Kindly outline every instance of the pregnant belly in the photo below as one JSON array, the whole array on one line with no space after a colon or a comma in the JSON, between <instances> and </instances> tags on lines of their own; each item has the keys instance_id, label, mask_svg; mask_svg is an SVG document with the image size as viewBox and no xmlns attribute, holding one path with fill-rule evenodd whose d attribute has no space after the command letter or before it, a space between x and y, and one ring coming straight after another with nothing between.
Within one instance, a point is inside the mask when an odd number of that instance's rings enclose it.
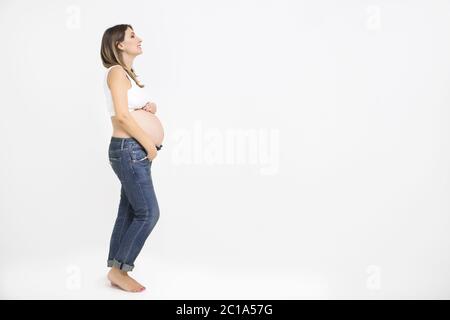
<instances>
[{"instance_id":1,"label":"pregnant belly","mask_svg":"<svg viewBox=\"0 0 450 320\"><path fill-rule=\"evenodd\" d=\"M139 125L150 137L156 145L161 145L163 141L164 137L164 130L162 125L160 121L156 115L150 112L143 110L135 110L130 113Z\"/></svg>"}]
</instances>

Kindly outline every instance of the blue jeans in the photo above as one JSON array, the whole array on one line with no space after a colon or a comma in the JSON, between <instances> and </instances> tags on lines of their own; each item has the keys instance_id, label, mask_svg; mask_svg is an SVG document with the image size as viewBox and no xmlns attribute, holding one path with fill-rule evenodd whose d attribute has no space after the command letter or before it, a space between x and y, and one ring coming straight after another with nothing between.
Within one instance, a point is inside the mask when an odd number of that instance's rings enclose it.
<instances>
[{"instance_id":1,"label":"blue jeans","mask_svg":"<svg viewBox=\"0 0 450 320\"><path fill-rule=\"evenodd\" d=\"M147 238L153 229L159 218L159 208L151 177L151 169L152 161L148 159L146 151L136 139L132 138L127 138L111 137L108 153L109 153L109 162L115 174L121 182L121 193L117 216L112 233L110 241L110 245L107 263L107 267L115 267L124 271L132 271L134 267L134 262L141 250ZM161 149L162 145L156 146L158 151Z\"/></svg>"}]
</instances>

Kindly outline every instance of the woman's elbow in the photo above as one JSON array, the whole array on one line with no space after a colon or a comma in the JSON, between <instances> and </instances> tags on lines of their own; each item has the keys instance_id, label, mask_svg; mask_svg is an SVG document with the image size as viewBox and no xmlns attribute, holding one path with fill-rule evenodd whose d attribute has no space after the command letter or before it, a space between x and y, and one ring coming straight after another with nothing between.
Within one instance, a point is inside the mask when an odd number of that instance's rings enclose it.
<instances>
[{"instance_id":1,"label":"woman's elbow","mask_svg":"<svg viewBox=\"0 0 450 320\"><path fill-rule=\"evenodd\" d=\"M129 114L128 112L126 113L122 113L116 114L116 118L118 122L123 123L127 122L129 118Z\"/></svg>"}]
</instances>

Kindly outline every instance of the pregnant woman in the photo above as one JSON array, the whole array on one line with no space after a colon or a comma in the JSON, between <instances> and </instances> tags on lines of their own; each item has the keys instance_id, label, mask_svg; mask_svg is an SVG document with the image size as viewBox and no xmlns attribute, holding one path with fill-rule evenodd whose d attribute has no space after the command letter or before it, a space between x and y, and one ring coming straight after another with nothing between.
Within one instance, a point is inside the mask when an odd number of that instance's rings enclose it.
<instances>
[{"instance_id":1,"label":"pregnant woman","mask_svg":"<svg viewBox=\"0 0 450 320\"><path fill-rule=\"evenodd\" d=\"M107 110L111 118L113 130L108 151L110 165L121 184L121 193L117 216L110 240L107 266L111 268L107 276L112 285L131 292L140 292L146 288L127 273L133 270L135 260L143 247L146 240L159 219L159 208L151 176L151 169L152 163L161 147L164 135L163 127L155 114L157 106L148 99L148 93L143 84L138 81L133 66L134 58L142 53L141 40L135 33L131 25L121 24L107 29L103 35L101 46L101 57L103 65L107 68L104 78L104 91L106 96Z\"/></svg>"}]
</instances>

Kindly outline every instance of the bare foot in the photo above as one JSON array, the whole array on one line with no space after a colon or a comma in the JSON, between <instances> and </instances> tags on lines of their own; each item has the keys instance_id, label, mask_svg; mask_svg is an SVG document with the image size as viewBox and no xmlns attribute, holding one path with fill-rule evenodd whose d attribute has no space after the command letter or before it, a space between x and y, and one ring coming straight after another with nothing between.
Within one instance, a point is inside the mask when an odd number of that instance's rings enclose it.
<instances>
[{"instance_id":1,"label":"bare foot","mask_svg":"<svg viewBox=\"0 0 450 320\"><path fill-rule=\"evenodd\" d=\"M128 274L126 274L128 277L132 279L132 281L133 281L139 285L140 287L144 288L143 290L145 290L145 288L145 286L144 286L135 279Z\"/></svg>"},{"instance_id":2,"label":"bare foot","mask_svg":"<svg viewBox=\"0 0 450 320\"><path fill-rule=\"evenodd\" d=\"M112 285L116 286L126 291L131 292L139 292L144 291L145 287L141 285L135 280L127 275L127 273L116 268L111 268L111 270L109 271L107 276L110 281Z\"/></svg>"}]
</instances>

